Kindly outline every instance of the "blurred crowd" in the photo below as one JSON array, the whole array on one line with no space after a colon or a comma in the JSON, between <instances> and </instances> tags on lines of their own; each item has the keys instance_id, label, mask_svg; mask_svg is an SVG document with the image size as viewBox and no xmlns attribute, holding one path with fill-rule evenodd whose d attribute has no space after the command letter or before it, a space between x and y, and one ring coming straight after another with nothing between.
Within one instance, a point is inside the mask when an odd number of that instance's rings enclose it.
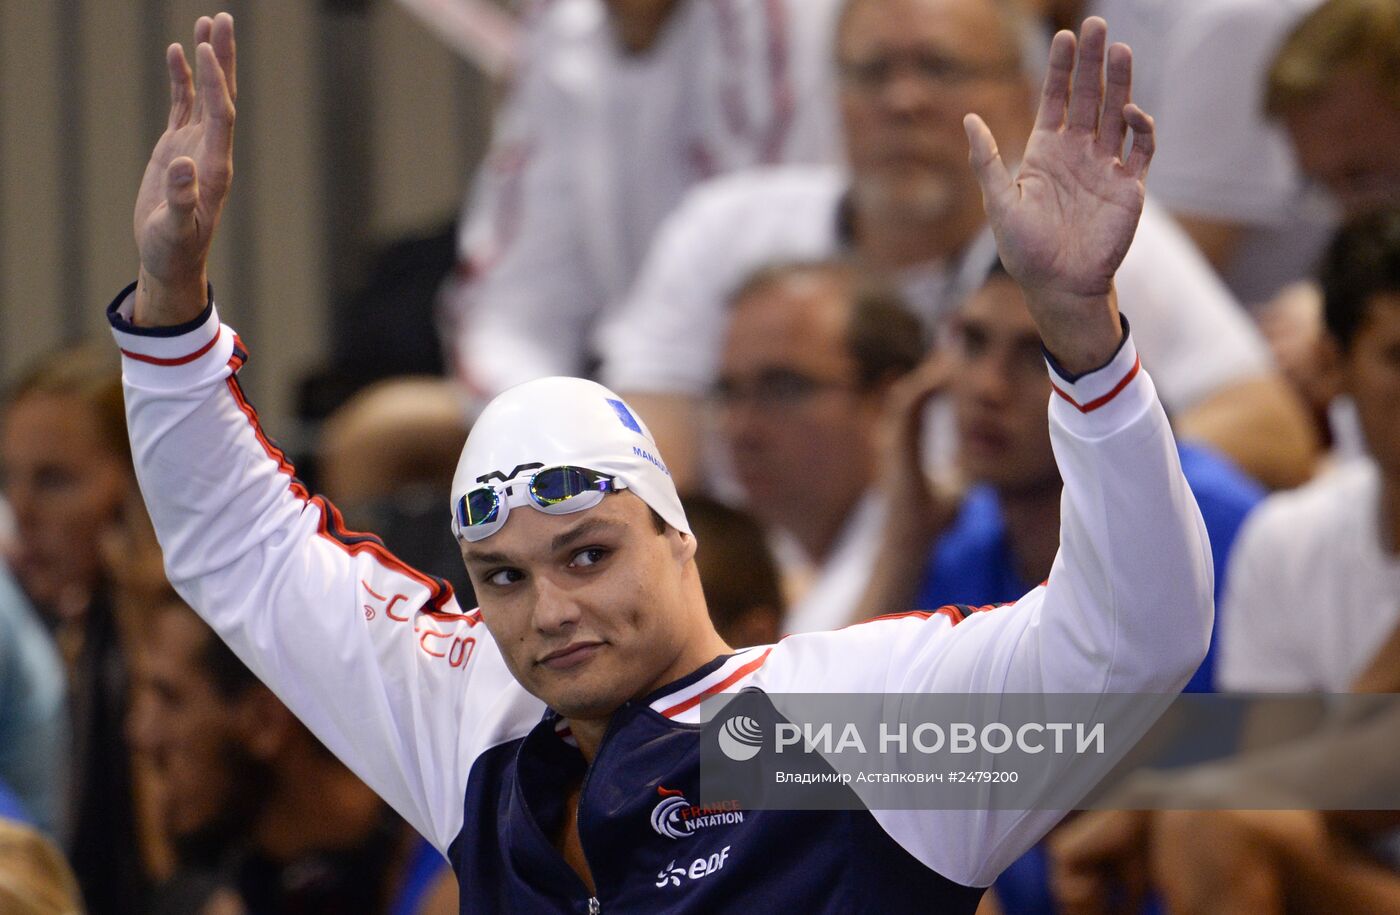
<instances>
[{"instance_id":1,"label":"blurred crowd","mask_svg":"<svg viewBox=\"0 0 1400 915\"><path fill-rule=\"evenodd\" d=\"M1044 409L1055 393L1025 298L999 265L967 158L963 114L981 113L1012 164L1032 132L1038 79L1052 30L1097 13L1134 52L1134 97L1156 120L1157 146L1140 230L1117 279L1117 297L1178 436L1180 461L1211 539L1218 616L1211 651L1187 690L1314 693L1400 692L1400 2L1371 0L523 0L520 59L503 94L489 157L474 179L455 238L408 239L386 250L364 291L338 308L329 366L299 387L307 441L298 474L409 563L450 578L465 608L472 594L447 522L448 486L474 410L506 386L548 374L589 375L614 388L642 415L685 498L708 603L720 633L735 649L906 609L1006 604L1055 573L1061 487ZM115 351L103 342L43 358L3 394L0 426L0 913L362 913L420 915L458 911L447 864L320 744L205 626L168 582L132 469ZM1077 814L1001 877L983 908L1010 913L1400 911L1400 812L1161 810ZM1334 777L1349 759L1320 747L1315 777ZM1261 742L1288 740L1272 722L1249 722Z\"/></svg>"}]
</instances>

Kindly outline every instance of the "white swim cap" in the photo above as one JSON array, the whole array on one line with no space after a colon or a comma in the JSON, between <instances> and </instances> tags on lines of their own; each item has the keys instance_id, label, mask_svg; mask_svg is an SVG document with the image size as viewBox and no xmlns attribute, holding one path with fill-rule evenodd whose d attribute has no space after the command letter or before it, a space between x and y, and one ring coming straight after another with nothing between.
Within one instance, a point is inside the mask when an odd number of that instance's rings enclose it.
<instances>
[{"instance_id":1,"label":"white swim cap","mask_svg":"<svg viewBox=\"0 0 1400 915\"><path fill-rule=\"evenodd\" d=\"M564 465L587 469L618 479L672 527L689 535L690 529L673 481L644 422L614 393L593 381L564 377L549 377L528 382L503 391L484 408L472 429L459 460L452 485L450 511L455 515L458 503L469 491L503 483L536 470Z\"/></svg>"}]
</instances>

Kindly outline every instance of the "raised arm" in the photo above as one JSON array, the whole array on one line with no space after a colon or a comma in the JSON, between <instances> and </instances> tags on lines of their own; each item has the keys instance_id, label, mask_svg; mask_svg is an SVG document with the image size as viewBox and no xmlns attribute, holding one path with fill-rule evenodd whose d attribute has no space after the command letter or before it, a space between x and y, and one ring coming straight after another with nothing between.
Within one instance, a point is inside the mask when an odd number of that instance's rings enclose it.
<instances>
[{"instance_id":1,"label":"raised arm","mask_svg":"<svg viewBox=\"0 0 1400 915\"><path fill-rule=\"evenodd\" d=\"M1122 737L1150 726L1150 705L1160 712L1204 658L1211 631L1213 570L1204 525L1181 471L1167 419L1115 308L1112 279L1133 237L1144 199L1143 183L1153 150L1152 121L1130 101L1131 53L1121 43L1107 50L1107 87L1102 80L1107 25L1093 17L1083 25L1079 42L1067 31L1055 35L1037 123L1014 181L998 156L992 134L975 114L966 120L973 161L1005 268L1020 282L1048 353L1054 390L1050 408L1052 442L1064 484L1061 512L1061 545L1047 582L1010 607L969 615L943 644L915 654L907 678L932 691L1119 693L1160 694L1156 701L1137 703L1131 720L1109 720L1107 726ZM901 824L912 831L962 829L976 838L965 853L951 854L948 866L984 884L1044 834L1061 816L1055 810L960 813ZM1072 783L1088 761L1080 759L1061 775ZM1134 131L1129 153L1122 157L1126 129Z\"/></svg>"},{"instance_id":2,"label":"raised arm","mask_svg":"<svg viewBox=\"0 0 1400 915\"><path fill-rule=\"evenodd\" d=\"M969 116L966 127L1003 263L1023 287L1048 352L1053 389L1049 412L1053 447L1064 483L1060 547L1048 580L1013 605L997 608L955 608L885 617L838 632L789 637L773 651L769 689L886 693L1156 694L1135 706L1131 720L1109 720L1107 730L1128 741L1180 690L1205 655L1211 630L1213 572L1204 526L1181 470L1165 414L1113 302L1112 278L1132 238L1143 201L1142 181L1152 152L1151 120L1129 102L1130 52L1119 44L1108 53L1108 87L1101 82L1107 30L1102 20L1089 19L1079 42L1067 31L1055 36L1038 122L1015 181L997 156L994 140L980 118ZM929 866L960 884L987 885L1063 816L1059 810L875 811L885 830ZM1046 762L1050 780L1090 786L1093 770L1081 760ZM1119 154L1128 125L1136 135L1126 160ZM997 769L996 758L983 758L981 768Z\"/></svg>"},{"instance_id":3,"label":"raised arm","mask_svg":"<svg viewBox=\"0 0 1400 915\"><path fill-rule=\"evenodd\" d=\"M122 355L128 419L137 473L164 555L168 577L181 594L330 749L443 851L461 828L466 781L474 760L486 747L522 732L538 719L541 706L514 683L480 617L460 613L448 584L404 566L373 536L346 532L335 508L307 491L280 450L264 432L236 377L248 354L231 329L221 325L207 290L206 259L231 182L235 50L233 20L224 14L196 25L196 66L193 74L178 44L166 52L172 87L171 121L150 158L136 206L134 225L141 261L140 280L115 299L108 313Z\"/></svg>"},{"instance_id":4,"label":"raised arm","mask_svg":"<svg viewBox=\"0 0 1400 915\"><path fill-rule=\"evenodd\" d=\"M1001 688L1057 692L1175 692L1206 653L1213 614L1211 559L1198 509L1181 473L1168 423L1113 300L1113 277L1131 242L1144 200L1143 183L1153 151L1152 120L1130 101L1131 51L1120 43L1105 50L1107 26L1100 18L1085 21L1079 42L1069 31L1055 35L1036 125L1014 181L1001 160L989 130L976 114L966 119L972 159L1003 264L1022 287L1047 351L1054 391L1050 412L1052 441L1064 484L1061 517L1061 546L1047 583L1014 608L988 616L991 629L1030 627L1029 637L1000 641L1008 664ZM1133 137L1126 157L1122 147L1129 127Z\"/></svg>"},{"instance_id":5,"label":"raised arm","mask_svg":"<svg viewBox=\"0 0 1400 915\"><path fill-rule=\"evenodd\" d=\"M1113 280L1134 237L1145 199L1144 182L1154 149L1152 120L1131 101L1132 51L1120 43L1106 49L1107 24L1095 17L1085 21L1080 38L1063 31L1054 36L1038 114L1019 172L1013 179L999 156L991 133L976 114L965 119L974 167L1002 262L1022 288L1046 350L1053 391L1050 408L1052 442L1064 485L1059 551L1046 584L1023 599L1014 611L989 620L980 640L968 628L963 651L980 652L992 639L1016 648L1006 653L1005 689L1054 692L1178 692L1206 652L1213 615L1213 572L1204 525L1179 466L1171 430L1116 303ZM997 631L1024 626L1030 639Z\"/></svg>"}]
</instances>

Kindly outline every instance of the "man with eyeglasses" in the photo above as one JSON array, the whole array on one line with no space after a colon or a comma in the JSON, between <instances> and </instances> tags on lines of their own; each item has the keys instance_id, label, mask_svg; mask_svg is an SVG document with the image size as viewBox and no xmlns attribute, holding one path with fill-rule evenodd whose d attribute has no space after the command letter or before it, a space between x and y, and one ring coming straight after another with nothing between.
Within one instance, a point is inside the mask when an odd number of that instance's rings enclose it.
<instances>
[{"instance_id":1,"label":"man with eyeglasses","mask_svg":"<svg viewBox=\"0 0 1400 915\"><path fill-rule=\"evenodd\" d=\"M796 165L735 172L698 187L663 224L623 308L598 332L603 380L647 415L683 487L699 485L704 475L695 431L702 396L712 383L724 335L725 300L750 272L769 263L849 255L895 284L932 333L982 281L996 257L975 182L962 161L962 115L971 109L985 114L1010 162L1019 159L1031 126L1034 106L1024 63L1039 56L1027 47L1036 32L1013 0L847 0L839 26L836 50L847 168ZM1149 204L1118 277L1120 298L1179 435L1219 448L1268 485L1295 485L1309 474L1316 446L1301 404L1272 365L1264 340L1204 259L1166 213Z\"/></svg>"},{"instance_id":2,"label":"man with eyeglasses","mask_svg":"<svg viewBox=\"0 0 1400 915\"><path fill-rule=\"evenodd\" d=\"M782 625L783 633L837 629L850 620L873 566L886 506L872 493L878 449L877 430L891 384L918 366L926 350L921 326L892 293L868 286L852 265L836 262L777 265L758 272L734 295L714 398L721 441L748 509L765 525L782 571L789 604Z\"/></svg>"},{"instance_id":3,"label":"man with eyeglasses","mask_svg":"<svg viewBox=\"0 0 1400 915\"><path fill-rule=\"evenodd\" d=\"M225 14L197 25L197 75L177 45L168 50L172 115L146 169L134 216L141 275L108 309L123 359L133 453L173 584L251 668L344 761L453 861L466 912L971 911L995 874L1057 821L1060 811L749 811L684 831L666 813L699 797L700 702L707 695L737 691L1170 693L1180 688L1205 652L1212 616L1210 556L1197 509L1181 474L1166 418L1114 301L1112 278L1136 227L1153 141L1151 119L1129 101L1130 51L1107 48L1103 20L1055 36L1038 127L1013 183L984 121L969 115L966 130L1003 261L1026 289L1059 394L1049 412L1066 488L1062 552L1049 581L1003 611L916 613L731 654L710 623L694 560L696 546L663 459L637 414L604 387L581 379L547 378L513 388L485 407L465 446L453 485L452 518L481 607L464 616L444 583L400 564L375 537L345 531L335 508L309 492L261 426L237 379L248 352L215 313L206 275L208 251L231 182L234 73L233 20Z\"/></svg>"}]
</instances>

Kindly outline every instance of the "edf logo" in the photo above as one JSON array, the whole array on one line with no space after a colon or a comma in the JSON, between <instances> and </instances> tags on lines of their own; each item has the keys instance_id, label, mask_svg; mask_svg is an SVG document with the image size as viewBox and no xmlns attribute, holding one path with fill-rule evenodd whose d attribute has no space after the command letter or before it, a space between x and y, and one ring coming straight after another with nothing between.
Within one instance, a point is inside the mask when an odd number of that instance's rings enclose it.
<instances>
[{"instance_id":1,"label":"edf logo","mask_svg":"<svg viewBox=\"0 0 1400 915\"><path fill-rule=\"evenodd\" d=\"M722 850L707 857L702 856L694 860L689 867L677 866L674 860L659 872L656 887L661 888L669 885L678 887L686 878L692 881L701 879L720 870L726 862L731 846L725 846Z\"/></svg>"}]
</instances>

